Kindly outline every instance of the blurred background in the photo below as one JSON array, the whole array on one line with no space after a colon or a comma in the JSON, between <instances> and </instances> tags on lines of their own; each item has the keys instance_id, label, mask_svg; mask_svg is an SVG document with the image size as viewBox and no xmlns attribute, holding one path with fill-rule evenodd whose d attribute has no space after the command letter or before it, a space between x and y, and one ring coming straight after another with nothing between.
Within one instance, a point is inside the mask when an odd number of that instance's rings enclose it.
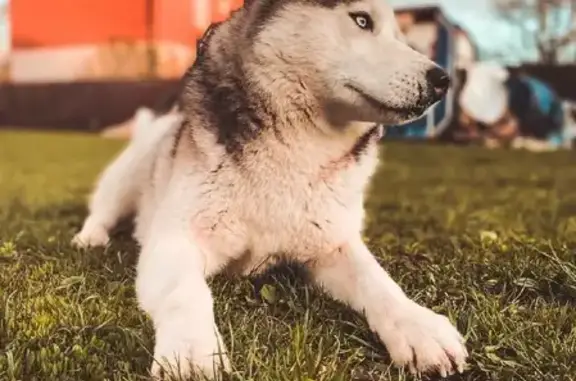
<instances>
[{"instance_id":1,"label":"blurred background","mask_svg":"<svg viewBox=\"0 0 576 381\"><path fill-rule=\"evenodd\" d=\"M68 129L97 132L113 138L129 138L132 116L140 106L156 109L177 90L178 81L186 69L194 60L197 41L210 23L225 19L232 10L242 6L242 0L135 0L122 2L110 0L0 0L0 128ZM480 144L491 148L503 146L541 151L572 148L574 139L573 103L576 99L576 31L573 26L576 15L576 0L389 0L395 8L399 23L414 48L428 55L452 74L455 84L446 99L418 121L389 129L385 139L433 140L462 144Z\"/></svg>"}]
</instances>

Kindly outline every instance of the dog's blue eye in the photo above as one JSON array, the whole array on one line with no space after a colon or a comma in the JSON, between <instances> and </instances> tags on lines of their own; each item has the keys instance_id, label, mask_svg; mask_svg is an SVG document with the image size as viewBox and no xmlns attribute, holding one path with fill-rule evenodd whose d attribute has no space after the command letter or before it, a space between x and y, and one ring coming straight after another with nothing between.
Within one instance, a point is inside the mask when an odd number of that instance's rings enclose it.
<instances>
[{"instance_id":1,"label":"dog's blue eye","mask_svg":"<svg viewBox=\"0 0 576 381\"><path fill-rule=\"evenodd\" d=\"M364 12L353 12L355 13L350 13L350 17L354 20L358 27L364 30L368 30L372 31L374 27L372 17L371 19L370 15Z\"/></svg>"}]
</instances>

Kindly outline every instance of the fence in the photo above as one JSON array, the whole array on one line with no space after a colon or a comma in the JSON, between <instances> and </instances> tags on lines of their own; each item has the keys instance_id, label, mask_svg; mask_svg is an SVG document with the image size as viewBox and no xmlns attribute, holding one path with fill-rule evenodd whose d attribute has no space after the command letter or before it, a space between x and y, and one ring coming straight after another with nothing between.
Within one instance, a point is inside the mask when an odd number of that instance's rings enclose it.
<instances>
[{"instance_id":1,"label":"fence","mask_svg":"<svg viewBox=\"0 0 576 381\"><path fill-rule=\"evenodd\" d=\"M0 126L69 129L97 131L106 126L122 122L130 118L138 107L145 106L155 109L164 108L164 100L177 92L179 88L179 80L151 80L147 81L106 81L36 84L0 84Z\"/></svg>"},{"instance_id":2,"label":"fence","mask_svg":"<svg viewBox=\"0 0 576 381\"><path fill-rule=\"evenodd\" d=\"M165 107L165 100L175 95L179 88L179 80L118 81L107 81L34 84L14 84L6 83L0 84L0 126L69 129L89 131L97 131L106 126L122 122L130 118L138 107L145 106L157 110ZM567 99L576 100L576 65L551 67L551 66L526 65L519 68L512 68L512 70L521 70L548 83L563 97Z\"/></svg>"}]
</instances>

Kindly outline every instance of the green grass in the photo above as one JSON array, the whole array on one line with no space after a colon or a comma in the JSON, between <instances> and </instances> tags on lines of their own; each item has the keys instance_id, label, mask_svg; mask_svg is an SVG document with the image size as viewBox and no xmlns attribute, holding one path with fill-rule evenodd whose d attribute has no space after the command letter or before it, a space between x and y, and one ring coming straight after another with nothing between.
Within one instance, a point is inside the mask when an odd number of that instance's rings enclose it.
<instances>
[{"instance_id":1,"label":"green grass","mask_svg":"<svg viewBox=\"0 0 576 381\"><path fill-rule=\"evenodd\" d=\"M377 174L368 204L367 239L375 254L411 297L439 312L448 314L467 338L471 357L466 373L451 380L576 380L576 230L576 156L571 153L540 154L390 143L383 152L385 163ZM122 144L84 135L0 132L0 380L145 380L153 341L153 330L147 317L138 309L133 288L137 252L126 231L120 231L113 245L105 250L77 251L68 243L85 216L85 198L100 168L120 149ZM227 341L235 369L233 380L279 381L374 380L413 380L391 366L384 348L373 335L362 318L322 295L291 271L277 271L258 280L216 278L213 282L218 322ZM265 292L255 292L258 284Z\"/></svg>"}]
</instances>

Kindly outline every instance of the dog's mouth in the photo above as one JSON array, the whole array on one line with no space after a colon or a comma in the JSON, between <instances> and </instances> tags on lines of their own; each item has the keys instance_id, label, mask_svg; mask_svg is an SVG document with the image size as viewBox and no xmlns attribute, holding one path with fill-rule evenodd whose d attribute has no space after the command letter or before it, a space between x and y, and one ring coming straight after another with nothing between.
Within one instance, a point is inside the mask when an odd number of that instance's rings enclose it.
<instances>
[{"instance_id":1,"label":"dog's mouth","mask_svg":"<svg viewBox=\"0 0 576 381\"><path fill-rule=\"evenodd\" d=\"M427 110L429 106L420 105L416 104L414 106L406 107L399 107L390 105L379 100L353 85L349 84L346 84L345 87L361 96L366 102L376 109L383 110L401 115L408 118L421 115Z\"/></svg>"}]
</instances>

